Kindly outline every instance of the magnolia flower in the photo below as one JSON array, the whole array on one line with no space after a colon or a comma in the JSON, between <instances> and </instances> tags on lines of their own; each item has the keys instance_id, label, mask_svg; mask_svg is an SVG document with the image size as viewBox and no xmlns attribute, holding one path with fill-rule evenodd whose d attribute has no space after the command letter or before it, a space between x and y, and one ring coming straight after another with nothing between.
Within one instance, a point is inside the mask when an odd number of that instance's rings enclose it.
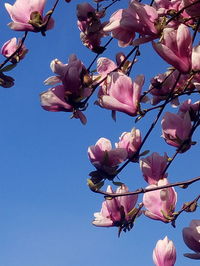
<instances>
[{"instance_id":1,"label":"magnolia flower","mask_svg":"<svg viewBox=\"0 0 200 266\"><path fill-rule=\"evenodd\" d=\"M182 3L183 1L183 5L185 8L186 6L185 11L190 17L197 17L197 18L199 17L199 13L200 3L198 1L194 0L183 0ZM195 3L196 1L196 4L192 5L191 4Z\"/></svg>"},{"instance_id":2,"label":"magnolia flower","mask_svg":"<svg viewBox=\"0 0 200 266\"><path fill-rule=\"evenodd\" d=\"M128 158L131 158L137 151L140 146L142 141L141 136L140 130L138 129L133 128L131 131L132 132L124 132L119 139L120 140L119 142L115 144L117 148L122 148L126 149L126 150L128 154Z\"/></svg>"},{"instance_id":3,"label":"magnolia flower","mask_svg":"<svg viewBox=\"0 0 200 266\"><path fill-rule=\"evenodd\" d=\"M174 265L176 261L176 250L174 245L172 241L168 239L167 235L163 240L159 240L156 245L156 246L153 251L153 260L156 266L174 266Z\"/></svg>"},{"instance_id":4,"label":"magnolia flower","mask_svg":"<svg viewBox=\"0 0 200 266\"><path fill-rule=\"evenodd\" d=\"M179 114L175 114L167 112L164 116L161 122L162 128L162 136L168 144L176 147L180 147L183 143L184 142L189 141L182 148L180 152L184 152L190 148L191 144L191 142L189 138L192 126L190 117L189 112L185 112L187 113L181 115Z\"/></svg>"},{"instance_id":5,"label":"magnolia flower","mask_svg":"<svg viewBox=\"0 0 200 266\"><path fill-rule=\"evenodd\" d=\"M49 29L53 28L54 24L53 18L52 20L51 18L47 25L46 24L48 17L48 16L43 17L43 13L46 2L46 0L16 0L16 2L12 5L5 3L5 7L11 18L13 22L11 22L7 25L12 29L18 31L32 31L36 32L40 31L43 32Z\"/></svg>"},{"instance_id":6,"label":"magnolia flower","mask_svg":"<svg viewBox=\"0 0 200 266\"><path fill-rule=\"evenodd\" d=\"M195 71L200 71L200 45L196 45L198 46L193 47L192 52L192 69Z\"/></svg>"},{"instance_id":7,"label":"magnolia flower","mask_svg":"<svg viewBox=\"0 0 200 266\"><path fill-rule=\"evenodd\" d=\"M165 28L163 31L163 35L160 42L158 43L153 42L153 46L156 51L165 61L173 66L178 70L183 73L187 73L191 70L191 66L192 44L192 37L188 28L188 27L183 24L181 24L176 31L174 28Z\"/></svg>"},{"instance_id":8,"label":"magnolia flower","mask_svg":"<svg viewBox=\"0 0 200 266\"><path fill-rule=\"evenodd\" d=\"M117 65L113 61L108 58L104 57L100 57L97 61L97 71L100 75L101 73L101 78L103 78L107 76L107 74L108 74L113 71L117 68Z\"/></svg>"},{"instance_id":9,"label":"magnolia flower","mask_svg":"<svg viewBox=\"0 0 200 266\"><path fill-rule=\"evenodd\" d=\"M161 101L166 100L169 95L169 94L173 89L173 92L181 93L184 89L185 83L189 77L188 75L184 74L180 74L178 70L172 71L173 70L168 70L168 71L162 74L158 74L158 75L151 79L151 84L149 88L150 92L153 96L153 98L150 102L154 105L158 104ZM176 84L176 86L174 89L174 84ZM174 105L174 100L173 103ZM179 80L178 78L179 76ZM178 79L178 83L177 81Z\"/></svg>"},{"instance_id":10,"label":"magnolia flower","mask_svg":"<svg viewBox=\"0 0 200 266\"><path fill-rule=\"evenodd\" d=\"M105 138L100 138L94 146L90 146L88 149L88 155L91 162L97 169L103 169L107 171L111 168L118 166L119 164L127 159L127 153L126 149L122 148L117 148L113 149L110 140L109 140Z\"/></svg>"},{"instance_id":11,"label":"magnolia flower","mask_svg":"<svg viewBox=\"0 0 200 266\"><path fill-rule=\"evenodd\" d=\"M180 116L184 116L185 113L189 112L191 120L192 121L197 121L199 116L198 112L200 111L200 101L196 101L195 103L192 103L191 99L189 99L185 101L179 106L179 110L178 113Z\"/></svg>"},{"instance_id":12,"label":"magnolia flower","mask_svg":"<svg viewBox=\"0 0 200 266\"><path fill-rule=\"evenodd\" d=\"M106 35L103 31L103 27L106 23L101 23L100 19L103 15L104 17L104 12L97 12L90 4L86 3L82 3L77 5L77 15L78 19L77 24L81 32L80 34L80 38L83 44L88 48L94 52L99 53L103 52L104 48L100 46L101 40L101 38Z\"/></svg>"},{"instance_id":13,"label":"magnolia flower","mask_svg":"<svg viewBox=\"0 0 200 266\"><path fill-rule=\"evenodd\" d=\"M116 197L112 199L108 199L103 202L102 207L100 212L96 213L94 213L95 220L93 221L93 225L98 226L104 227L119 226L131 221L132 217L131 211L133 210L137 201L138 197L137 195L130 195L128 196L124 196ZM128 188L125 185L121 185L123 186L117 188L116 193L120 193L121 194L127 192L128 192ZM108 185L107 192L112 193L114 193L110 185L109 187Z\"/></svg>"},{"instance_id":14,"label":"magnolia flower","mask_svg":"<svg viewBox=\"0 0 200 266\"><path fill-rule=\"evenodd\" d=\"M15 38L13 38L9 40L2 46L1 50L1 54L6 57L8 58L13 54L14 54L19 47L20 45L20 39L17 43L17 39ZM22 45L20 49L11 59L11 60L13 63L18 62L22 59L23 59L25 55L28 51L24 45Z\"/></svg>"},{"instance_id":15,"label":"magnolia flower","mask_svg":"<svg viewBox=\"0 0 200 266\"><path fill-rule=\"evenodd\" d=\"M73 117L80 119L83 124L87 123L86 122L86 118L83 114L79 109L81 106L81 101L92 93L86 80L90 81L90 77L84 65L75 55L71 55L68 64L64 64L57 59L53 60L50 65L53 72L58 75L50 77L43 82L47 85L54 85L61 82L61 85L58 85L41 94L41 105L45 110L52 111L60 111L73 112Z\"/></svg>"},{"instance_id":16,"label":"magnolia flower","mask_svg":"<svg viewBox=\"0 0 200 266\"><path fill-rule=\"evenodd\" d=\"M97 104L104 108L115 111L118 111L123 112L131 116L133 116L137 115L139 105L141 90L144 83L144 76L142 75L137 76L135 80L133 81L132 82L131 78L122 73L118 72L112 72L108 77L106 81L102 86L99 92L99 98Z\"/></svg>"},{"instance_id":17,"label":"magnolia flower","mask_svg":"<svg viewBox=\"0 0 200 266\"><path fill-rule=\"evenodd\" d=\"M157 11L159 15L163 15L168 13L171 10L179 11L179 7L181 3L181 0L155 0L153 4L153 6Z\"/></svg>"},{"instance_id":18,"label":"magnolia flower","mask_svg":"<svg viewBox=\"0 0 200 266\"><path fill-rule=\"evenodd\" d=\"M148 217L155 220L159 220L165 222L165 223L170 222L173 220L173 215L175 208L177 200L177 194L174 189L175 188L169 187L171 188L166 188L148 192L145 193L143 197L143 202L145 209L147 210L143 213ZM157 184L157 185L153 184L147 187L148 189L155 188L161 186L167 185L168 183L167 179L165 177L164 179L160 179Z\"/></svg>"},{"instance_id":19,"label":"magnolia flower","mask_svg":"<svg viewBox=\"0 0 200 266\"><path fill-rule=\"evenodd\" d=\"M99 75L97 81L99 82L112 72L118 72L126 74L131 64L131 62L127 60L125 61L126 56L122 53L120 52L116 54L116 63L108 58L104 57L100 57L97 61L97 71L100 75L101 80L100 78L99 80ZM109 82L109 78L108 77L108 81L107 78L104 82L105 86L107 83L107 81ZM123 64L120 63L124 62L123 63ZM118 71L117 69L118 67Z\"/></svg>"},{"instance_id":20,"label":"magnolia flower","mask_svg":"<svg viewBox=\"0 0 200 266\"><path fill-rule=\"evenodd\" d=\"M104 27L104 31L108 32L112 32L113 37L119 40L119 46L124 47L130 45L135 37L135 32L140 33L143 37L138 40L138 44L141 43L152 40L152 39L156 38L157 32L155 25L154 25L158 17L156 10L152 7L148 5L142 4L137 1L131 1L128 9L121 9L116 12L112 15L108 24Z\"/></svg>"},{"instance_id":21,"label":"magnolia flower","mask_svg":"<svg viewBox=\"0 0 200 266\"><path fill-rule=\"evenodd\" d=\"M200 220L192 220L189 227L184 228L182 232L183 236L183 239L185 243L188 247L189 248L195 252L196 253L187 253L183 255L185 256L192 259L199 259L200 261Z\"/></svg>"},{"instance_id":22,"label":"magnolia flower","mask_svg":"<svg viewBox=\"0 0 200 266\"><path fill-rule=\"evenodd\" d=\"M168 161L168 157L166 153L165 152L164 156L160 156L156 151L149 156L145 158L140 159L140 167L142 171L145 181L150 184L157 184L157 183L160 179L164 178L168 177L167 176L166 172L163 176L163 172L167 165Z\"/></svg>"}]
</instances>

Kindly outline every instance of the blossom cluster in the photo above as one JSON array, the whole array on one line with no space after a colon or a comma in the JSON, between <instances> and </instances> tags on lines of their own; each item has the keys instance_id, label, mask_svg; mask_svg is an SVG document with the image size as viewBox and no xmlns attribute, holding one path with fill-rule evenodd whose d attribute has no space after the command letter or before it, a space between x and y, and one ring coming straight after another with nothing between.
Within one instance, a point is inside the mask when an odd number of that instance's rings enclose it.
<instances>
[{"instance_id":1,"label":"blossom cluster","mask_svg":"<svg viewBox=\"0 0 200 266\"><path fill-rule=\"evenodd\" d=\"M189 206L183 206L180 212L176 210L178 197L173 184L169 182L168 168L177 155L187 152L195 143L193 134L200 124L200 102L189 99L182 101L181 97L200 93L200 45L195 42L195 38L199 31L199 1L189 0L155 0L151 5L142 3L136 0L130 0L126 8L117 9L107 20L103 21L106 15L107 8L118 1L114 1L108 6L104 7L104 0L95 0L97 7L86 2L76 6L77 26L80 31L80 38L83 45L96 54L97 61L96 70L90 71L93 62L88 68L75 54L71 54L66 64L57 59L53 59L49 66L55 75L45 79L44 84L52 87L40 94L41 107L47 111L72 113L72 117L79 119L85 125L87 121L84 111L88 108L90 97L97 91L95 105L111 111L113 120L116 120L116 113L120 112L132 118L136 117L136 122L146 117L147 112L158 109L158 113L146 135L137 128L133 128L130 132L123 132L113 149L110 139L102 137L93 145L88 148L88 157L95 170L90 173L88 184L91 190L105 195L100 212L94 213L93 225L101 227L118 227L120 232L132 229L136 219L144 216L151 219L174 225L177 218L183 211L191 212L196 210L198 199L193 201ZM0 87L10 87L14 85L14 79L3 74L18 64L24 58L28 51L24 43L27 32L39 32L43 35L54 26L53 14L54 8L44 15L46 0L18 0L12 5L6 2L5 7L12 21L7 25L14 31L25 31L25 37L21 39L13 38L5 42L1 49L1 54L6 58L4 63L0 65ZM163 73L159 73L152 78L146 90L146 78L144 74L134 75L134 78L130 77L131 69L139 61L140 45L151 44L152 51L162 58L170 67ZM142 175L147 185L142 191L138 190L131 192L123 182L116 182L116 178L128 163L138 164ZM176 261L176 250L172 241L167 236L162 240L158 241L153 252L153 260L156 266L173 266ZM169 157L166 152L161 156L156 150L146 156L149 151L142 151L148 137L158 122L160 117L161 136L167 144L175 148L174 156ZM183 240L188 247L196 253L191 254L186 252L185 256L192 259L200 259L200 220L196 219L191 222L190 226L183 229ZM115 62L104 56L99 57L107 48L107 44L103 45L103 39L109 37L116 40L121 50L129 47L133 50L126 55L122 51L116 54ZM101 190L107 181L119 186L115 191L110 184L105 191ZM167 111L163 114L165 107L169 104L177 109L176 113ZM138 193L144 193L140 203ZM3 68L8 61L12 64L7 68ZM129 60L134 52L134 58ZM69 4L72 0L66 0Z\"/></svg>"}]
</instances>

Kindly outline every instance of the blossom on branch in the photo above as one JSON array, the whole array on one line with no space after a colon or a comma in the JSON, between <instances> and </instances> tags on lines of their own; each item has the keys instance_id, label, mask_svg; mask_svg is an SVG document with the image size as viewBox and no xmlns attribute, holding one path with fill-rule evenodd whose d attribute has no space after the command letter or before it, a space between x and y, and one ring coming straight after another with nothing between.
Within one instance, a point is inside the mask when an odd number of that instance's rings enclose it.
<instances>
[{"instance_id":1,"label":"blossom on branch","mask_svg":"<svg viewBox=\"0 0 200 266\"><path fill-rule=\"evenodd\" d=\"M137 1L132 0L129 5L128 9L121 9L117 11L112 15L108 24L104 28L104 32L112 32L112 37L116 38L119 42L118 41L119 46L124 47L130 45L134 39L137 32L143 37L138 39L138 44L146 42L157 38L158 32L155 25L158 15L155 9L151 6L140 3Z\"/></svg>"},{"instance_id":2,"label":"blossom on branch","mask_svg":"<svg viewBox=\"0 0 200 266\"><path fill-rule=\"evenodd\" d=\"M159 220L164 222L167 223L173 221L173 215L175 208L177 200L177 194L174 189L175 188L169 187L171 188L165 188L153 191L147 192L144 194L143 198L143 202L144 206L146 209L144 212L145 215L150 218L155 220ZM165 177L164 179L160 179L157 184L153 184L145 188L149 189L152 189L161 186L167 185L168 183L167 179Z\"/></svg>"},{"instance_id":3,"label":"blossom on branch","mask_svg":"<svg viewBox=\"0 0 200 266\"><path fill-rule=\"evenodd\" d=\"M128 157L130 160L137 151L141 144L142 140L140 130L138 129L133 128L131 131L132 132L126 132L122 133L122 134L119 139L119 142L115 144L117 148L122 148L126 149L126 150L128 154Z\"/></svg>"},{"instance_id":4,"label":"blossom on branch","mask_svg":"<svg viewBox=\"0 0 200 266\"><path fill-rule=\"evenodd\" d=\"M81 31L80 36L80 38L83 44L84 45L88 48L94 52L99 54L103 52L105 48L100 46L102 37L106 36L105 32L103 32L103 28L106 23L101 23L100 19L104 16L104 10L103 12L99 11L99 12L94 9L90 4L87 3L77 4L77 14L78 20L77 24L80 31Z\"/></svg>"},{"instance_id":5,"label":"blossom on branch","mask_svg":"<svg viewBox=\"0 0 200 266\"><path fill-rule=\"evenodd\" d=\"M82 105L81 101L90 95L92 91L90 87L92 81L84 65L75 55L71 55L69 59L69 64L63 64L60 60L56 59L52 61L50 66L52 70L57 76L50 77L43 82L47 85L54 85L61 82L61 85L58 85L41 94L40 99L41 97L41 105L45 110L50 111L58 111L73 112L73 117L80 119L82 123L86 124L86 119L81 111Z\"/></svg>"},{"instance_id":6,"label":"blossom on branch","mask_svg":"<svg viewBox=\"0 0 200 266\"><path fill-rule=\"evenodd\" d=\"M166 100L169 96L169 93L173 91L173 92L178 94L184 91L185 85L189 76L188 74L181 74L179 78L179 72L178 70L172 71L174 70L168 70L168 71L162 74L158 74L158 75L151 79L151 84L149 88L150 93L154 96L153 97L151 101L152 105L155 105L162 101ZM178 99L177 97L176 99L172 100L173 105L177 105ZM194 86L191 83L191 85L189 84L186 89L191 89L189 88ZM176 84L175 88L174 89L174 84Z\"/></svg>"},{"instance_id":7,"label":"blossom on branch","mask_svg":"<svg viewBox=\"0 0 200 266\"><path fill-rule=\"evenodd\" d=\"M113 73L109 74L106 80L101 87L98 94L99 98L97 102L97 104L103 108L105 108L114 111L118 111L123 112L131 116L136 116L138 112L139 108L140 97L143 84L144 84L144 76L139 74L133 82L131 78L122 73L118 72L111 72Z\"/></svg>"},{"instance_id":8,"label":"blossom on branch","mask_svg":"<svg viewBox=\"0 0 200 266\"><path fill-rule=\"evenodd\" d=\"M48 16L50 15L43 16L43 13L46 2L46 0L16 0L16 2L12 5L5 3L5 7L11 18L13 22L11 22L7 25L12 29L18 31L27 31L40 32L44 35L45 35L45 31L53 28L54 24L54 22L52 18L48 21Z\"/></svg>"},{"instance_id":9,"label":"blossom on branch","mask_svg":"<svg viewBox=\"0 0 200 266\"><path fill-rule=\"evenodd\" d=\"M109 173L112 172L113 168L115 169L119 164L127 159L127 150L123 148L119 147L113 149L110 140L109 140L105 138L100 138L94 146L90 146L88 149L88 155L91 162L95 167Z\"/></svg>"},{"instance_id":10,"label":"blossom on branch","mask_svg":"<svg viewBox=\"0 0 200 266\"><path fill-rule=\"evenodd\" d=\"M167 177L167 175L165 172L163 175L163 172L167 165L168 161L168 157L166 153L165 152L164 156L160 156L156 151L149 156L145 158L140 159L140 167L142 171L145 181L151 185L152 184L157 184L159 180Z\"/></svg>"},{"instance_id":11,"label":"blossom on branch","mask_svg":"<svg viewBox=\"0 0 200 266\"><path fill-rule=\"evenodd\" d=\"M15 53L18 48L19 48L21 44L20 45L21 40L16 41L18 40L16 38L12 38L5 43L4 44L1 49L1 54L7 58L8 58L13 54ZM16 63L23 59L28 51L24 45L22 45L18 52L10 59L11 62Z\"/></svg>"},{"instance_id":12,"label":"blossom on branch","mask_svg":"<svg viewBox=\"0 0 200 266\"><path fill-rule=\"evenodd\" d=\"M189 113L189 112L184 113L186 114L177 114L166 112L161 122L162 128L162 137L165 139L166 143L170 145L175 147L180 148L180 152L182 153L188 150L191 146L191 139L190 135L192 127L191 120Z\"/></svg>"},{"instance_id":13,"label":"blossom on branch","mask_svg":"<svg viewBox=\"0 0 200 266\"><path fill-rule=\"evenodd\" d=\"M182 232L183 236L183 239L185 243L188 247L189 248L195 252L196 253L187 253L183 255L185 256L192 259L196 259L200 260L200 220L192 220L189 227L184 228Z\"/></svg>"},{"instance_id":14,"label":"blossom on branch","mask_svg":"<svg viewBox=\"0 0 200 266\"><path fill-rule=\"evenodd\" d=\"M174 265L176 261L176 250L174 245L172 241L168 239L167 235L163 240L159 240L156 245L156 246L153 251L153 260L156 266L174 266Z\"/></svg>"},{"instance_id":15,"label":"blossom on branch","mask_svg":"<svg viewBox=\"0 0 200 266\"><path fill-rule=\"evenodd\" d=\"M95 220L91 223L96 226L105 227L118 226L116 227L124 226L126 227L132 220L134 211L133 211L136 204L137 203L138 195L131 195L127 196L121 196L110 199L107 199L103 202L102 207L100 212L94 213ZM123 183L123 185L117 188L116 193L120 193L121 194L127 192L128 192L128 188ZM108 185L107 192L112 193L113 193L112 187Z\"/></svg>"},{"instance_id":16,"label":"blossom on branch","mask_svg":"<svg viewBox=\"0 0 200 266\"><path fill-rule=\"evenodd\" d=\"M187 73L191 70L191 66L192 44L192 37L188 28L188 27L183 24L181 24L176 31L174 28L166 28L163 30L163 34L161 38L159 43L157 43L153 42L153 46L155 50L165 61L173 66L177 69L182 73Z\"/></svg>"}]
</instances>

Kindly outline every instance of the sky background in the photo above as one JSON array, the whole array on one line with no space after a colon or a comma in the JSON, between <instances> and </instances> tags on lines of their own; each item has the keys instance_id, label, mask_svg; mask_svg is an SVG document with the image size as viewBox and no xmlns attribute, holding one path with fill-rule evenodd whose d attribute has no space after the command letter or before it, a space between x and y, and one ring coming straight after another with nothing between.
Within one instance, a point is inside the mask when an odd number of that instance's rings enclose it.
<instances>
[{"instance_id":1,"label":"sky background","mask_svg":"<svg viewBox=\"0 0 200 266\"><path fill-rule=\"evenodd\" d=\"M93 213L100 211L103 198L89 190L86 184L89 172L94 170L87 157L87 147L94 144L101 136L110 139L113 144L117 141L122 132L131 130L134 126L134 118L118 113L116 124L111 118L110 112L93 105L97 95L93 96L86 114L88 122L85 127L76 119L70 119L70 114L61 112L55 113L45 111L40 107L39 94L50 87L43 85L43 81L48 77L53 75L49 66L51 60L57 58L66 63L69 55L73 53L88 67L95 55L82 45L79 38L79 31L76 25L76 4L82 1L73 1L69 4L61 0L53 16L55 20L55 28L47 33L46 37L33 33L28 34L26 45L29 51L24 60L13 70L8 74L15 78L15 86L10 88L0 88L0 242L0 266L112 266L152 266L152 251L158 239L162 239L167 235L169 239L173 240L177 249L177 266L197 266L199 262L183 258L183 253L190 252L183 242L181 232L183 227L187 226L192 219L199 219L199 209L193 214L184 213L177 220L176 230L169 224L151 220L143 216L138 219L133 229L127 233L122 233L119 239L117 235L117 228L99 228L92 226ZM195 145L185 154L179 155L168 171L170 182L182 181L199 175L199 146ZM146 80L144 90L148 89L150 78L165 71L167 66L153 51L150 44L141 48L141 60L137 63L132 72L132 79L138 74L145 74ZM131 191L146 186L141 174L138 164L131 164L120 175L120 179L128 185ZM144 149L173 155L175 149L167 145L161 137L160 124L154 131ZM22 37L23 32L14 32L6 26L10 19L4 7L5 1L0 1L1 18L0 23L1 45L12 37ZM179 210L184 202L194 199L199 193L199 184L197 183L185 190L177 188L178 196L177 210ZM151 112L135 126L142 131L143 137L156 113ZM130 48L122 49L117 46L117 41L113 41L103 56L113 59L118 51L128 52ZM115 10L126 5L126 1L122 1L107 11L109 16ZM53 5L54 1L48 1L47 10ZM194 136L194 140L199 141L198 131ZM143 201L141 195L138 201Z\"/></svg>"}]
</instances>

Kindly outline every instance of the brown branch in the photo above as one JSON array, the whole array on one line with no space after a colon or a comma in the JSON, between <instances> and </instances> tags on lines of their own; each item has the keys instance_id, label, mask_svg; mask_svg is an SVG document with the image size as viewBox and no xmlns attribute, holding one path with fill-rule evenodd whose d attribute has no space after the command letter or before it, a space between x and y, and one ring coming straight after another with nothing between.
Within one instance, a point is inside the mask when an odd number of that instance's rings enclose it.
<instances>
[{"instance_id":1,"label":"brown branch","mask_svg":"<svg viewBox=\"0 0 200 266\"><path fill-rule=\"evenodd\" d=\"M195 211L195 210L197 206L197 205L191 209L193 209L194 210L190 210L190 207L196 203L197 203L200 198L200 195L198 195L195 199L190 202L186 204L184 204L184 205L180 211L175 213L174 215L173 213L173 217L174 217L172 222L171 223L172 226L175 227L175 222L176 220L182 212L186 211L187 212L191 212Z\"/></svg>"},{"instance_id":2,"label":"brown branch","mask_svg":"<svg viewBox=\"0 0 200 266\"><path fill-rule=\"evenodd\" d=\"M44 31L46 31L46 29L51 18L58 4L59 0L55 0L57 1L55 2L53 7L52 8L48 13L47 11L48 16L47 20L45 24L45 28Z\"/></svg>"},{"instance_id":3,"label":"brown branch","mask_svg":"<svg viewBox=\"0 0 200 266\"><path fill-rule=\"evenodd\" d=\"M149 192L163 189L172 187L176 187L178 186L182 188L186 188L190 185L200 180L200 176L186 181L178 182L161 186L159 186L151 188L141 188L136 190L132 192L118 193L111 193L100 190L93 190L91 189L93 192L104 195L104 196L113 198L117 197L133 195L143 194Z\"/></svg>"}]
</instances>

